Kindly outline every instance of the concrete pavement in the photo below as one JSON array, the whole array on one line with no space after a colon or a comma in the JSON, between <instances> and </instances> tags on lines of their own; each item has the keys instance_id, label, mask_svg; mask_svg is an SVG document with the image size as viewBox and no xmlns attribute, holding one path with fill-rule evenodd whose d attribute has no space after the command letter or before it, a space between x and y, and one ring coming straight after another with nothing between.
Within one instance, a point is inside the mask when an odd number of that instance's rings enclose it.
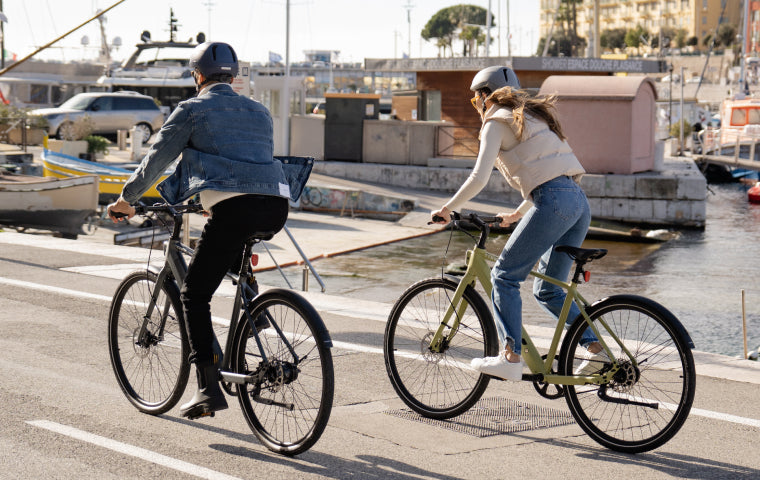
<instances>
[{"instance_id":1,"label":"concrete pavement","mask_svg":"<svg viewBox=\"0 0 760 480\"><path fill-rule=\"evenodd\" d=\"M292 210L287 225L290 237L284 230L267 243L268 251L259 251L259 270L275 269L275 260L282 268L304 265L302 253L310 260L329 257L402 240L431 234L441 230L441 226L428 226L429 211L445 202L447 194L441 192L419 191L382 185L371 185L314 173L310 181L322 185L332 185L369 190L374 193L414 199L418 206L413 212L396 222L332 214L323 214ZM148 260L148 250L138 247L113 245L115 234L136 230L142 219L134 218L127 224L115 225L108 220L103 220L93 235L80 235L77 240L67 240L45 235L28 235L6 231L0 234L0 243L27 245L73 252L95 251L124 259L124 264L104 266L85 267L80 273L119 279ZM319 292L319 287L312 282L310 291L304 293L320 312L380 321L385 321L391 308L391 304L338 296ZM711 377L760 384L760 362L698 351L694 351L698 374ZM469 203L470 209L486 212L502 211L514 206L485 201L477 201ZM548 342L553 332L550 328L533 326L528 329L539 345ZM191 237L197 237L205 221L202 216L194 215L190 217ZM159 251L154 250L150 257L151 261L158 265L164 260Z\"/></svg>"}]
</instances>

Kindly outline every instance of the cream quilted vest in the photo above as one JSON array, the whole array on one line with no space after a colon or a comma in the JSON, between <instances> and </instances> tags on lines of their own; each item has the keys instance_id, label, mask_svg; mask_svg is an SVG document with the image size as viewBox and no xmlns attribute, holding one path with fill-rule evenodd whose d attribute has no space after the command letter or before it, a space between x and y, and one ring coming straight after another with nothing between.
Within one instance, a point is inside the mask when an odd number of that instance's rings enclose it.
<instances>
[{"instance_id":1,"label":"cream quilted vest","mask_svg":"<svg viewBox=\"0 0 760 480\"><path fill-rule=\"evenodd\" d=\"M578 183L585 171L566 141L560 139L555 133L551 131L546 123L527 114L522 141L513 148L507 150L501 149L496 162L496 167L504 176L510 186L521 192L522 197L527 200L531 199L530 194L534 188L550 180L563 175L571 177ZM511 128L514 120L510 109L495 104L486 113L483 120L483 128L489 120L504 122Z\"/></svg>"}]
</instances>

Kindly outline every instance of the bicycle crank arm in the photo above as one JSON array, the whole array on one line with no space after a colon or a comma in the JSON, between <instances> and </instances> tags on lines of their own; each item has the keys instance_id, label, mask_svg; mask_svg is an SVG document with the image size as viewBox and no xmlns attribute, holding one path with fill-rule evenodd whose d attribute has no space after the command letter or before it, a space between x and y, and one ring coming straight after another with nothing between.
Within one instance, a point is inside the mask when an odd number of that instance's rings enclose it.
<instances>
[{"instance_id":1,"label":"bicycle crank arm","mask_svg":"<svg viewBox=\"0 0 760 480\"><path fill-rule=\"evenodd\" d=\"M290 411L294 411L294 404L290 403L283 403L272 400L273 399L264 398L258 395L255 395L251 398L258 403L269 405L279 406L285 408Z\"/></svg>"},{"instance_id":2,"label":"bicycle crank arm","mask_svg":"<svg viewBox=\"0 0 760 480\"><path fill-rule=\"evenodd\" d=\"M607 389L603 387L598 390L597 394L600 399L607 402L620 404L627 405L633 405L652 408L653 409L659 409L659 403L649 403L643 402L622 398L614 397L607 395Z\"/></svg>"}]
</instances>

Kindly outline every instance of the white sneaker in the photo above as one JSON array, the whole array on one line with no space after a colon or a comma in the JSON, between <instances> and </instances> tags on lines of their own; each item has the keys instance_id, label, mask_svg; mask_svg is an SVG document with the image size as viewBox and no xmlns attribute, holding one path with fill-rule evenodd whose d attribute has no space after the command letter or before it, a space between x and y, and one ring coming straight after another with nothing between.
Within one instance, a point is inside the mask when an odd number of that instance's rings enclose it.
<instances>
[{"instance_id":1,"label":"white sneaker","mask_svg":"<svg viewBox=\"0 0 760 480\"><path fill-rule=\"evenodd\" d=\"M595 354L587 351L583 360L574 371L574 375L581 375L588 376L599 372L603 368L605 364L611 362L605 350Z\"/></svg>"},{"instance_id":2,"label":"white sneaker","mask_svg":"<svg viewBox=\"0 0 760 480\"><path fill-rule=\"evenodd\" d=\"M500 354L494 357L476 358L471 361L471 367L477 371L482 373L500 378L514 381L518 381L522 380L522 362L513 363L508 361L504 355Z\"/></svg>"}]
</instances>

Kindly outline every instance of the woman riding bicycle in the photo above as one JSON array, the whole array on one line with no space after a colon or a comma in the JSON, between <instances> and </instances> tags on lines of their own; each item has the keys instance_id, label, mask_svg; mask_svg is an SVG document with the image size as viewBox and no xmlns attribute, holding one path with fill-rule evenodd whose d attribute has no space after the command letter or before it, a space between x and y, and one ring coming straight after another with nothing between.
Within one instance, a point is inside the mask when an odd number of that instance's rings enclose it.
<instances>
[{"instance_id":1,"label":"woman riding bicycle","mask_svg":"<svg viewBox=\"0 0 760 480\"><path fill-rule=\"evenodd\" d=\"M555 245L580 246L587 233L590 222L589 204L578 182L585 171L567 143L554 111L554 99L550 97L531 97L522 90L516 75L510 68L497 66L484 69L477 73L470 88L476 95L471 101L482 119L479 153L473 172L452 198L432 215L436 223L449 223L451 211L458 210L485 187L495 164L510 185L521 193L524 200L514 212L497 214L502 219L501 226L506 227L522 219L510 237L492 270L492 300L497 329L504 351L494 357L472 359L472 367L483 373L515 381L522 379L521 348L522 309L520 287L538 260L538 271L555 278L567 279L573 260L565 254L552 251ZM566 294L561 288L536 278L533 290L536 300L544 308L558 319ZM592 354L600 351L601 347L591 331L587 329L581 342ZM580 312L574 303L568 321L574 320Z\"/></svg>"},{"instance_id":2,"label":"woman riding bicycle","mask_svg":"<svg viewBox=\"0 0 760 480\"><path fill-rule=\"evenodd\" d=\"M181 298L190 347L189 361L197 366L198 390L188 404L181 405L180 414L192 418L227 408L227 403L218 383L218 371L221 353L211 325L210 300L230 267L241 257L246 240L257 232L277 232L284 226L288 213L289 184L280 161L273 159L273 127L270 113L262 104L235 93L230 85L238 70L238 58L229 44L207 42L196 47L189 62L198 93L196 97L180 103L158 133L155 143L124 187L120 198L108 207L109 216L116 222L115 212L132 217L135 212L132 207L173 161L181 154L181 159L172 175L157 187L161 195L169 204L177 204L200 192L201 204L210 214L190 263L181 293Z\"/></svg>"}]
</instances>

